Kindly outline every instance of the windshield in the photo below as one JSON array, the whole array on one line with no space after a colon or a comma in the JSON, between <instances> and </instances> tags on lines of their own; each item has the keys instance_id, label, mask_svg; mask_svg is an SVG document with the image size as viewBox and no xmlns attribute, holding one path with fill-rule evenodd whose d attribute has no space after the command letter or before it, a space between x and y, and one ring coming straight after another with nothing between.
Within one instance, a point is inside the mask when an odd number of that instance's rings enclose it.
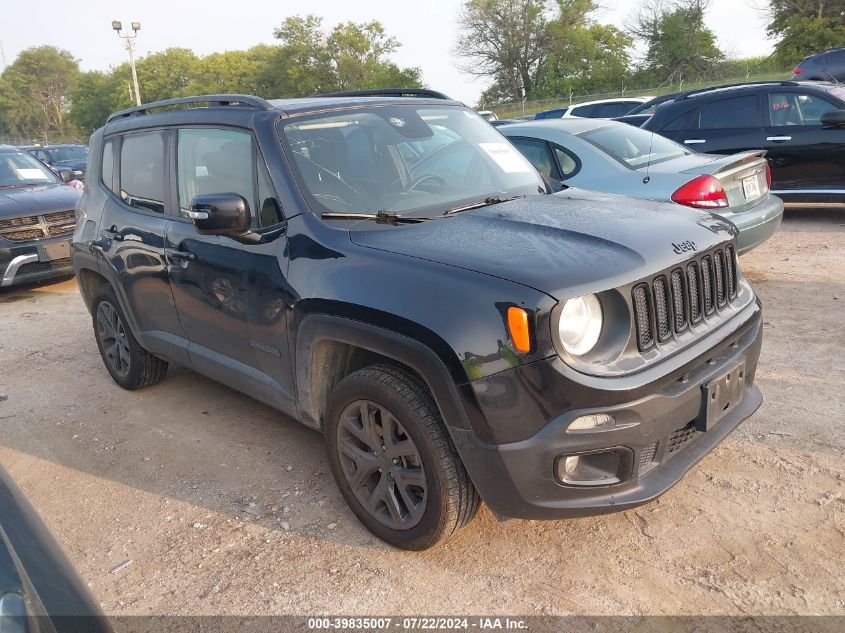
<instances>
[{"instance_id":1,"label":"windshield","mask_svg":"<svg viewBox=\"0 0 845 633\"><path fill-rule=\"evenodd\" d=\"M545 187L535 168L498 132L474 112L457 107L404 106L351 109L338 114L312 116L283 124L282 135L292 154L297 176L314 211L370 214L379 211L407 214L416 212L439 213L494 197L500 198L545 193Z\"/></svg>"},{"instance_id":2,"label":"windshield","mask_svg":"<svg viewBox=\"0 0 845 633\"><path fill-rule=\"evenodd\" d=\"M598 128L578 135L626 166L632 169L638 169L649 164L655 164L692 154L690 150L662 136L625 124L621 124Z\"/></svg>"},{"instance_id":3,"label":"windshield","mask_svg":"<svg viewBox=\"0 0 845 633\"><path fill-rule=\"evenodd\" d=\"M46 150L53 162L61 162L68 161L83 160L87 158L88 148L83 146L77 147L70 147L54 148Z\"/></svg>"},{"instance_id":4,"label":"windshield","mask_svg":"<svg viewBox=\"0 0 845 633\"><path fill-rule=\"evenodd\" d=\"M26 153L18 151L19 152L0 152L0 188L55 183L58 179L53 172L37 159Z\"/></svg>"}]
</instances>

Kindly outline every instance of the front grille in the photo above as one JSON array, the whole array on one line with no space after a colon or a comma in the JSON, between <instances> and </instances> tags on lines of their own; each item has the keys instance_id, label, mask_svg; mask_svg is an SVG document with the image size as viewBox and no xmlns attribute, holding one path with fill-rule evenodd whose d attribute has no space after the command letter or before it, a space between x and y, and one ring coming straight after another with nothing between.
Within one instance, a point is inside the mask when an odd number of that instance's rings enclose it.
<instances>
[{"instance_id":1,"label":"front grille","mask_svg":"<svg viewBox=\"0 0 845 633\"><path fill-rule=\"evenodd\" d=\"M0 238L17 242L37 240L43 238L71 234L75 229L75 213L72 209L35 216L25 216L0 220Z\"/></svg>"},{"instance_id":2,"label":"front grille","mask_svg":"<svg viewBox=\"0 0 845 633\"><path fill-rule=\"evenodd\" d=\"M688 325L698 323L706 316L710 316L718 309L726 307L737 295L737 278L736 261L732 247L728 246L688 263L685 268L677 268L670 273L668 278L664 275L658 276L651 281L638 284L633 288L632 296L638 347L644 352L656 343L664 343L672 337L672 332L679 333L687 329Z\"/></svg>"},{"instance_id":3,"label":"front grille","mask_svg":"<svg viewBox=\"0 0 845 633\"><path fill-rule=\"evenodd\" d=\"M694 439L698 432L695 427L695 422L691 421L686 425L672 432L667 440L665 455L666 458L677 452Z\"/></svg>"},{"instance_id":4,"label":"front grille","mask_svg":"<svg viewBox=\"0 0 845 633\"><path fill-rule=\"evenodd\" d=\"M41 262L33 262L21 265L17 273L19 276L44 272L69 268L72 264L70 258L62 258L59 259Z\"/></svg>"}]
</instances>

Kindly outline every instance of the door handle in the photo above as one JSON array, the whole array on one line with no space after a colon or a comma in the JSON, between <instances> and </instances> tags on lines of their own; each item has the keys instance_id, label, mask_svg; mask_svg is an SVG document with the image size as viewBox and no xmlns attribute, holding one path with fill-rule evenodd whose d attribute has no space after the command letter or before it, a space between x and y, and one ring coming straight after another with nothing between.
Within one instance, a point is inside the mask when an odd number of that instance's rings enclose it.
<instances>
[{"instance_id":1,"label":"door handle","mask_svg":"<svg viewBox=\"0 0 845 633\"><path fill-rule=\"evenodd\" d=\"M187 251L176 250L178 251L167 251L167 257L173 261L179 262L183 262L194 261L196 258L195 254Z\"/></svg>"},{"instance_id":2,"label":"door handle","mask_svg":"<svg viewBox=\"0 0 845 633\"><path fill-rule=\"evenodd\" d=\"M109 229L105 229L101 230L100 234L102 237L116 241L123 241L124 238L122 234L116 231L116 227L113 226Z\"/></svg>"},{"instance_id":3,"label":"door handle","mask_svg":"<svg viewBox=\"0 0 845 633\"><path fill-rule=\"evenodd\" d=\"M706 139L688 139L683 141L686 144L702 144L706 143Z\"/></svg>"},{"instance_id":4,"label":"door handle","mask_svg":"<svg viewBox=\"0 0 845 633\"><path fill-rule=\"evenodd\" d=\"M775 142L778 143L792 140L792 136L770 136L772 137L767 137L767 141Z\"/></svg>"}]
</instances>

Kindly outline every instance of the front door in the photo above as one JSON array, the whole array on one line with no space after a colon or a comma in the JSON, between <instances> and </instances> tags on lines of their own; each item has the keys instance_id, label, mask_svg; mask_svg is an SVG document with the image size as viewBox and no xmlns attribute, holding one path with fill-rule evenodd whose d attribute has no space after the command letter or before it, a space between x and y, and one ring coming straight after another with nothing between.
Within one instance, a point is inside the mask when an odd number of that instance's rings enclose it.
<instances>
[{"instance_id":1,"label":"front door","mask_svg":"<svg viewBox=\"0 0 845 633\"><path fill-rule=\"evenodd\" d=\"M664 130L660 133L686 146L693 151L705 153L730 154L748 150L760 150L761 144L762 126L763 122L759 94L746 94L745 95L728 97L712 100L704 104L688 121L684 130Z\"/></svg>"},{"instance_id":2,"label":"front door","mask_svg":"<svg viewBox=\"0 0 845 633\"><path fill-rule=\"evenodd\" d=\"M183 128L176 132L176 174L179 214L168 227L166 249L172 289L180 320L190 341L189 352L191 363L198 371L281 409L292 411L293 389L285 323L287 301L283 253L286 240L282 230L271 230L263 243L242 243L230 237L201 235L185 216L195 195L233 192L246 199L253 214L252 228L260 232L262 222L280 226L279 213L271 213L272 201L257 202L262 189L257 167L257 153L251 134L242 130L210 128Z\"/></svg>"},{"instance_id":3,"label":"front door","mask_svg":"<svg viewBox=\"0 0 845 633\"><path fill-rule=\"evenodd\" d=\"M114 286L127 310L127 315L143 346L151 352L173 362L187 363L187 341L179 321L171 292L165 255L165 236L169 222L167 197L167 134L161 131L146 131L107 139L104 146L102 182L111 192L105 204L98 229L99 233L95 242L117 282Z\"/></svg>"},{"instance_id":4,"label":"front door","mask_svg":"<svg viewBox=\"0 0 845 633\"><path fill-rule=\"evenodd\" d=\"M845 193L845 129L821 127L821 117L827 112L839 109L837 105L819 96L794 92L773 92L767 95L767 126L764 131L765 145L773 179L772 188L774 193L810 193L831 190Z\"/></svg>"}]
</instances>

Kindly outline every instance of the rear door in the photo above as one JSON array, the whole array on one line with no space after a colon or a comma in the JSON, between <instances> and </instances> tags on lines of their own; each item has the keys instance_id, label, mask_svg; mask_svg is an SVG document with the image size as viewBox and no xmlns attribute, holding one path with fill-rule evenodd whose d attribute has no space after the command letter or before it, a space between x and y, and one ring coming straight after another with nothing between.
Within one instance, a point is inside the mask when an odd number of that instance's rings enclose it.
<instances>
[{"instance_id":1,"label":"rear door","mask_svg":"<svg viewBox=\"0 0 845 633\"><path fill-rule=\"evenodd\" d=\"M710 98L686 119L684 129L672 130L661 130L661 134L679 142L698 152L729 154L741 151L760 149L762 145L763 119L760 94L754 93Z\"/></svg>"},{"instance_id":2,"label":"rear door","mask_svg":"<svg viewBox=\"0 0 845 633\"><path fill-rule=\"evenodd\" d=\"M198 371L284 410L292 410L293 388L285 319L288 296L284 255L286 239L281 211L266 168L250 132L243 129L196 127L176 130L175 199L178 210L168 230L166 249L173 294L181 323L190 341L189 353L192 364ZM226 236L200 235L186 215L195 196L214 193L235 193L246 199L251 210L253 230L264 233L263 242L245 244Z\"/></svg>"},{"instance_id":3,"label":"rear door","mask_svg":"<svg viewBox=\"0 0 845 633\"><path fill-rule=\"evenodd\" d=\"M845 192L845 128L824 128L821 124L821 117L827 112L839 109L840 105L815 93L805 93L794 91L773 91L766 95L767 117L763 146L768 152L767 157L771 166L774 192L811 193L816 191L835 190Z\"/></svg>"},{"instance_id":4,"label":"rear door","mask_svg":"<svg viewBox=\"0 0 845 633\"><path fill-rule=\"evenodd\" d=\"M111 270L107 276L115 281L114 288L128 312L127 316L139 335L143 346L151 352L176 362L187 363L187 342L179 321L171 292L165 255L165 236L169 218L168 190L169 176L166 166L170 145L169 135L161 130L147 130L104 139L103 184L111 191L105 203L94 245L103 256L105 264Z\"/></svg>"}]
</instances>

